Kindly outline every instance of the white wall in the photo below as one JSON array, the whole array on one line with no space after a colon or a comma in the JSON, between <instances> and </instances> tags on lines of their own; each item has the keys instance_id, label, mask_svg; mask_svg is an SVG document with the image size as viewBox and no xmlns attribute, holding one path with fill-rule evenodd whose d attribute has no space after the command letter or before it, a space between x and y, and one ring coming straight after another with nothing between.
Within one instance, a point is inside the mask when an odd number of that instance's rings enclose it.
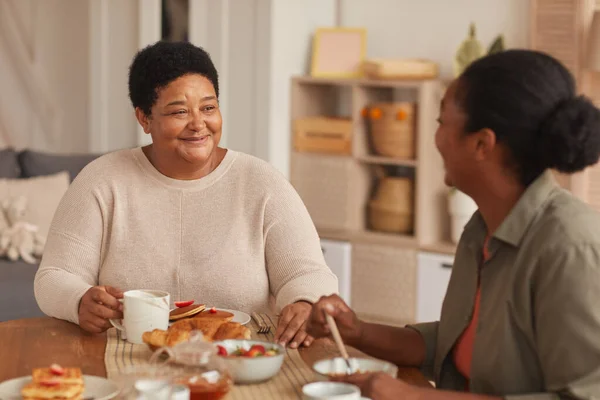
<instances>
[{"instance_id":1,"label":"white wall","mask_svg":"<svg viewBox=\"0 0 600 400\"><path fill-rule=\"evenodd\" d=\"M499 33L504 33L508 47L522 47L527 45L529 26L529 0L302 0L228 0L227 32L223 33L222 16L215 11L224 6L204 0L190 0L203 5L208 23L196 20L194 29L203 31L204 43L199 43L213 52L219 62L227 60L223 81L227 146L268 160L287 176L289 170L290 128L290 80L293 75L308 73L313 32L318 26L334 26L337 16L342 26L364 26L368 32L368 57L424 57L440 62L443 76L449 76L455 50L466 36L469 22L477 23L479 37L486 46ZM112 150L138 144L136 124L127 95L127 68L139 45L139 8L148 4L148 0L8 0L18 4L24 15L31 17L23 23L35 32L35 49L64 118L64 128L58 144L52 145L38 138L33 141L32 146L58 151ZM94 39L90 26L90 4L106 1L109 48L106 72L108 77L106 123L102 142L90 137L92 86L89 43ZM7 130L28 133L43 130L30 115L26 99L7 60L0 40L0 86L12 96L0 96L0 116L9 115ZM29 4L34 4L38 11L32 14ZM223 57L223 42L227 51Z\"/></svg>"},{"instance_id":2,"label":"white wall","mask_svg":"<svg viewBox=\"0 0 600 400\"><path fill-rule=\"evenodd\" d=\"M36 19L38 26L36 46L40 64L44 66L47 76L50 89L54 96L61 114L62 124L59 142L54 146L53 150L66 152L87 150L88 139L86 135L88 114L87 101L88 96L87 85L89 79L88 70L88 54L86 50L88 42L88 2L77 0L59 0L41 1L37 0L38 12Z\"/></svg>"},{"instance_id":3,"label":"white wall","mask_svg":"<svg viewBox=\"0 0 600 400\"><path fill-rule=\"evenodd\" d=\"M5 38L0 37L0 85L2 92L0 99L0 120L4 129L12 139L11 144L19 148L24 147L53 152L72 152L107 151L136 145L136 124L128 98L127 87L128 66L137 49L138 31L137 1L104 0L2 0L10 3L11 10L15 10L15 16L24 33L24 38L31 47L32 63L47 85L61 123L57 137L51 137L37 116L15 63L15 57L9 52ZM92 2L106 2L108 46L106 92L107 111L105 137L101 142L90 136L91 99L90 82L98 77L92 76L90 65L90 4ZM104 143L100 148L98 142Z\"/></svg>"},{"instance_id":4,"label":"white wall","mask_svg":"<svg viewBox=\"0 0 600 400\"><path fill-rule=\"evenodd\" d=\"M371 0L317 0L311 1L279 0L261 0L263 21L259 25L258 37L261 41L270 43L258 60L259 76L257 80L258 102L261 106L269 104L268 111L258 111L256 129L256 143L255 154L267 159L285 174L289 175L290 123L290 80L293 75L308 73L313 32L318 26L334 26L338 15L340 26L366 27L368 40L367 57L388 57L392 58L421 57L440 63L442 76L447 77L452 73L452 59L457 48L467 35L470 22L475 22L478 29L478 36L487 47L499 32L504 34L507 47L527 47L529 27L529 0ZM237 118L237 114L232 112L231 118ZM260 70L265 71L261 79Z\"/></svg>"},{"instance_id":5,"label":"white wall","mask_svg":"<svg viewBox=\"0 0 600 400\"><path fill-rule=\"evenodd\" d=\"M15 138L12 143L18 147L26 146L37 149L50 149L54 151L87 151L87 102L88 94L87 90L88 74L86 49L88 40L87 27L88 2L79 0L9 0L16 11L16 20L23 26L24 36L29 45L35 67L47 85L52 96L55 100L55 106L62 121L62 128L56 138L49 137L34 112L30 100L26 94L25 86L10 54L5 41L0 38L0 86L2 90L0 116L9 135Z\"/></svg>"},{"instance_id":6,"label":"white wall","mask_svg":"<svg viewBox=\"0 0 600 400\"><path fill-rule=\"evenodd\" d=\"M301 1L289 0L272 0L271 5L270 19L271 25L269 36L270 49L269 64L265 69L268 74L267 88L259 87L259 90L269 90L268 110L259 109L259 117L267 115L268 121L267 129L268 139L262 142L268 142L268 160L285 175L289 177L289 155L291 134L290 111L290 81L292 76L297 75L307 74L311 51L313 33L316 28L322 26L331 26L335 24L336 9L334 0L305 0ZM266 134L260 129L258 136Z\"/></svg>"},{"instance_id":7,"label":"white wall","mask_svg":"<svg viewBox=\"0 0 600 400\"><path fill-rule=\"evenodd\" d=\"M107 150L126 148L135 146L137 141L137 122L135 118L133 109L128 96L128 68L138 48L138 5L136 1L110 0L109 7L109 39L110 47L108 75L109 79L109 93Z\"/></svg>"},{"instance_id":8,"label":"white wall","mask_svg":"<svg viewBox=\"0 0 600 400\"><path fill-rule=\"evenodd\" d=\"M475 22L477 29L477 36L486 48L498 34L504 34L507 47L528 47L530 0L375 0L371 1L353 0L341 0L341 25L363 27L367 28L367 57L388 57L392 58L419 57L427 58L440 63L441 73L444 77L452 76L452 60L457 48L467 35L469 24Z\"/></svg>"}]
</instances>

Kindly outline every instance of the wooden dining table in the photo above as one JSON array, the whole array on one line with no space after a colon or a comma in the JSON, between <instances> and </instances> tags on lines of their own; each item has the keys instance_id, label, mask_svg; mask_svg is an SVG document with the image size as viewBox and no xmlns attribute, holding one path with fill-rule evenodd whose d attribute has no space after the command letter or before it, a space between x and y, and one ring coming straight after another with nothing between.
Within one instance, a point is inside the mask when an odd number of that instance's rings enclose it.
<instances>
[{"instance_id":1,"label":"wooden dining table","mask_svg":"<svg viewBox=\"0 0 600 400\"><path fill-rule=\"evenodd\" d=\"M107 374L104 361L105 349L107 341L106 333L98 334L87 333L78 326L69 322L48 317L13 320L0 323L0 382L13 378L30 375L33 368L48 366L53 363L68 366L79 366L84 374L105 377ZM321 359L336 357L339 353L333 341L326 339L318 339L309 347L298 350L302 358L309 366ZM415 385L431 387L430 383L417 368L399 367L398 378ZM349 347L349 355L354 356L365 356L357 350Z\"/></svg>"}]
</instances>

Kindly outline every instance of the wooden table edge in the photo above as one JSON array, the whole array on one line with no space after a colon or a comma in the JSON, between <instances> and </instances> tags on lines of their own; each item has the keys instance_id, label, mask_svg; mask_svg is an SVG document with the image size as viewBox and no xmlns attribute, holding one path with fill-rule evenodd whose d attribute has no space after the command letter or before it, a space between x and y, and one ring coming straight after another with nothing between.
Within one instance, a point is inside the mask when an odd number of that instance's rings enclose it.
<instances>
[{"instance_id":1,"label":"wooden table edge","mask_svg":"<svg viewBox=\"0 0 600 400\"><path fill-rule=\"evenodd\" d=\"M78 363L84 374L106 377L107 373L104 358L107 342L107 333L93 334L85 332L77 325L66 321L48 317L15 320L0 322L0 349L5 359L20 361L25 364L15 368L13 363L0 363L0 382L21 376L29 375L32 368L45 366L57 361L65 366L74 366ZM302 359L312 370L312 365L319 360L339 356L334 343L328 339L318 339L310 347L298 349ZM417 368L398 366L398 378L416 386L433 387L430 383ZM349 348L350 357L369 357L355 349ZM63 340L53 339L65 334L70 340ZM86 357L81 357L82 352L86 353ZM35 335L43 335L42 340ZM47 351L47 347L51 347L51 351Z\"/></svg>"}]
</instances>

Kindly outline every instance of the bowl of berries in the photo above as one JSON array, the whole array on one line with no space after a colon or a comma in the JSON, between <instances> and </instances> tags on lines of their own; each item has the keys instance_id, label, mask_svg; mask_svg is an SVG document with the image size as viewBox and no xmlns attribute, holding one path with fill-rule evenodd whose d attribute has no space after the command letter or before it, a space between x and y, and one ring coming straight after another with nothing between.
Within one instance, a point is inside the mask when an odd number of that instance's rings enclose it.
<instances>
[{"instance_id":1,"label":"bowl of berries","mask_svg":"<svg viewBox=\"0 0 600 400\"><path fill-rule=\"evenodd\" d=\"M248 340L226 340L222 341L217 341L213 343L217 348L218 355L222 357L226 364L235 382L239 384L244 384L262 382L274 377L280 370L283 363L285 351L283 346L269 342Z\"/></svg>"}]
</instances>

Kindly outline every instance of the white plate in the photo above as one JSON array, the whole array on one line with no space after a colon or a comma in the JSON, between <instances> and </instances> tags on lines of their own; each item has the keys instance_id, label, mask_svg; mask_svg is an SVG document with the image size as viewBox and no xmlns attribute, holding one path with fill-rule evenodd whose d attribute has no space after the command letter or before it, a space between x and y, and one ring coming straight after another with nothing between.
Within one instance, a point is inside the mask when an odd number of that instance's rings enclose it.
<instances>
[{"instance_id":1,"label":"white plate","mask_svg":"<svg viewBox=\"0 0 600 400\"><path fill-rule=\"evenodd\" d=\"M243 312L234 310L227 309L215 308L218 310L228 312L234 314L232 321L238 323L242 325L245 325L251 321L251 316Z\"/></svg>"},{"instance_id":2,"label":"white plate","mask_svg":"<svg viewBox=\"0 0 600 400\"><path fill-rule=\"evenodd\" d=\"M118 393L119 390L117 384L107 379L95 376L83 375L85 389L82 398L92 398L95 400L106 400L114 398ZM25 377L17 378L0 383L0 399L4 400L21 399L22 397L20 391L22 387L31 382L31 376L27 376Z\"/></svg>"},{"instance_id":3,"label":"white plate","mask_svg":"<svg viewBox=\"0 0 600 400\"><path fill-rule=\"evenodd\" d=\"M251 316L243 312L234 310L220 308L216 308L216 310L228 312L233 314L234 316L232 320L232 322L234 322L238 323L242 325L245 325L251 321ZM207 307L206 310L210 310L211 307ZM170 322L169 325L170 325L174 322Z\"/></svg>"}]
</instances>

